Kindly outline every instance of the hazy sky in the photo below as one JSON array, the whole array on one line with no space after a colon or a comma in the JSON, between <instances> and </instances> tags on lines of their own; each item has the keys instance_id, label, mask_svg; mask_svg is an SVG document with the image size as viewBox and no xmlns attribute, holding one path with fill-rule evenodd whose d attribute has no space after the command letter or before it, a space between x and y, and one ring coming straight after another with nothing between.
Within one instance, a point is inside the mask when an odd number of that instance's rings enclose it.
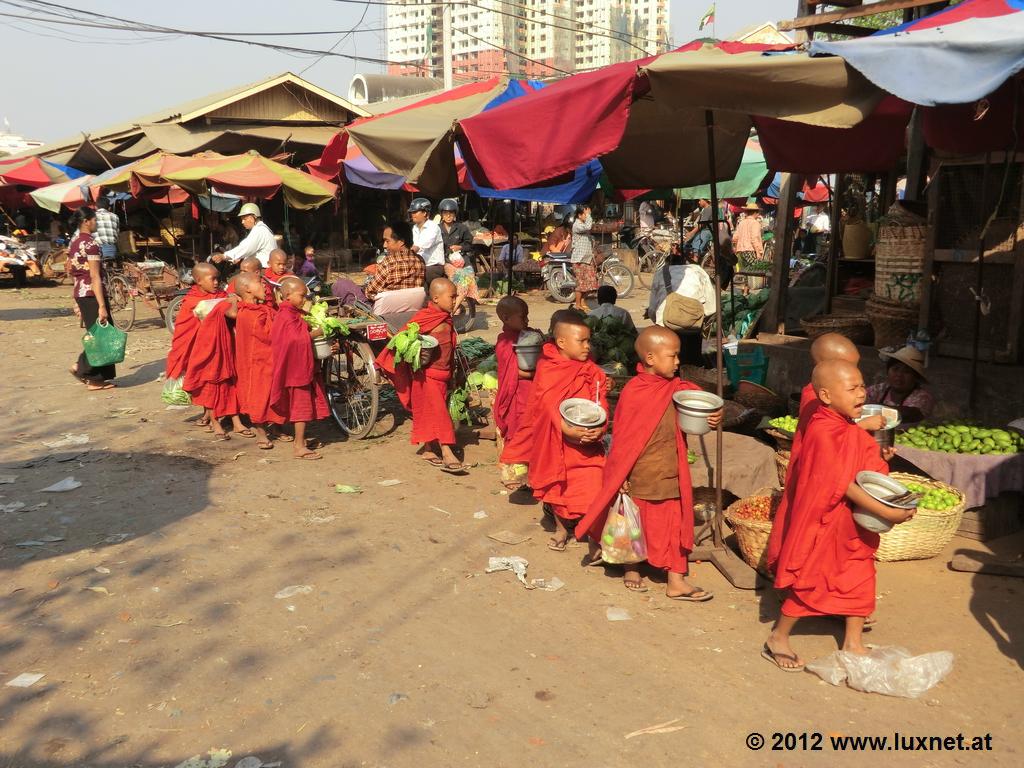
<instances>
[{"instance_id":1,"label":"hazy sky","mask_svg":"<svg viewBox=\"0 0 1024 768\"><path fill-rule=\"evenodd\" d=\"M302 76L333 92L346 97L350 78L355 72L380 70L378 66L330 56L317 63L315 56L284 53L235 43L189 37L143 35L127 32L42 25L0 16L0 44L6 68L0 118L7 117L12 131L44 142L130 119L200 96L252 82L289 70L297 73L313 64ZM71 7L181 29L223 33L264 32L337 31L353 29L366 11L360 29L369 29L339 41L341 34L263 38L258 39L301 48L329 49L334 44L336 52L384 59L382 5L326 0L176 0L172 3L139 0L130 3L114 0L53 0ZM716 34L722 38L758 22L793 17L797 0L717 0ZM711 32L697 32L698 21L711 5L711 0L671 0L672 34L678 44ZM23 0L16 6L0 0L0 13L26 14Z\"/></svg>"}]
</instances>

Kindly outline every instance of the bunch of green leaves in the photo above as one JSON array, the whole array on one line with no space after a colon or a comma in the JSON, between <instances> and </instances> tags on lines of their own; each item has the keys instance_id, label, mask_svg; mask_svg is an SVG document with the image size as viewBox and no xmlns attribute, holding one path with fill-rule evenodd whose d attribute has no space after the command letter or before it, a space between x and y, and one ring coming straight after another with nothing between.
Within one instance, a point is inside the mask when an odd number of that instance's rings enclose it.
<instances>
[{"instance_id":1,"label":"bunch of green leaves","mask_svg":"<svg viewBox=\"0 0 1024 768\"><path fill-rule=\"evenodd\" d=\"M467 386L454 390L449 397L448 404L449 414L454 424L461 422L471 425L472 421L468 405L469 393L469 387Z\"/></svg>"},{"instance_id":2,"label":"bunch of green leaves","mask_svg":"<svg viewBox=\"0 0 1024 768\"><path fill-rule=\"evenodd\" d=\"M590 341L593 356L599 364L608 363L618 363L625 366L627 370L632 370L638 361L634 347L636 339L636 333L617 318L609 317L600 318L588 317L585 322L591 330L591 337Z\"/></svg>"},{"instance_id":3,"label":"bunch of green leaves","mask_svg":"<svg viewBox=\"0 0 1024 768\"><path fill-rule=\"evenodd\" d=\"M162 402L172 405L192 405L192 400L188 392L184 390L182 385L183 377L179 377L174 379L167 379L164 385L161 396Z\"/></svg>"},{"instance_id":4,"label":"bunch of green leaves","mask_svg":"<svg viewBox=\"0 0 1024 768\"><path fill-rule=\"evenodd\" d=\"M420 328L418 323L412 322L405 329L395 334L387 344L386 348L394 351L396 363L406 363L410 365L413 371L418 371L421 366L421 349L422 345L419 332Z\"/></svg>"},{"instance_id":5,"label":"bunch of green leaves","mask_svg":"<svg viewBox=\"0 0 1024 768\"><path fill-rule=\"evenodd\" d=\"M462 340L458 345L459 349L462 350L468 359L473 360L485 358L494 353L494 346L485 340L477 337L470 337Z\"/></svg>"},{"instance_id":6,"label":"bunch of green leaves","mask_svg":"<svg viewBox=\"0 0 1024 768\"><path fill-rule=\"evenodd\" d=\"M325 339L336 335L345 336L349 335L349 330L347 324L339 318L328 314L329 307L327 303L322 301L316 301L305 316L306 323L313 329L320 328Z\"/></svg>"}]
</instances>

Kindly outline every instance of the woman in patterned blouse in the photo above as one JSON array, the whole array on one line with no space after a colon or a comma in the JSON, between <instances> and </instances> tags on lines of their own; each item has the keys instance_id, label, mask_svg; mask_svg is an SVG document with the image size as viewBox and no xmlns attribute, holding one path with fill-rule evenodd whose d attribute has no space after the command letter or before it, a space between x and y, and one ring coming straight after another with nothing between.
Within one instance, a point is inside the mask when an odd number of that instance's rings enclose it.
<instances>
[{"instance_id":1,"label":"woman in patterned blouse","mask_svg":"<svg viewBox=\"0 0 1024 768\"><path fill-rule=\"evenodd\" d=\"M74 280L73 294L85 328L90 328L96 321L109 322L108 306L104 292L103 271L100 247L93 238L97 223L95 210L86 205L76 210L75 217L79 232L71 242L67 261L69 270ZM115 378L115 365L110 365L93 368L89 363L83 351L70 371L74 377L83 382L91 390L111 389L116 386L109 380Z\"/></svg>"},{"instance_id":2,"label":"woman in patterned blouse","mask_svg":"<svg viewBox=\"0 0 1024 768\"><path fill-rule=\"evenodd\" d=\"M585 296L596 291L598 286L592 240L590 233L593 223L590 206L585 205L577 207L576 215L572 224L571 257L576 284L574 308L581 311L586 312Z\"/></svg>"}]
</instances>

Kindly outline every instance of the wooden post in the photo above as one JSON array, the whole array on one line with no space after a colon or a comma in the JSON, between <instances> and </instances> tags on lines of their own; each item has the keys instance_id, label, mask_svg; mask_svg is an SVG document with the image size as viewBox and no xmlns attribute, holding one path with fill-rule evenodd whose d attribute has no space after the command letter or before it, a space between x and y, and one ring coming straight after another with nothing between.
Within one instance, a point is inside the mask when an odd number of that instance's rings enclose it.
<instances>
[{"instance_id":1,"label":"wooden post","mask_svg":"<svg viewBox=\"0 0 1024 768\"><path fill-rule=\"evenodd\" d=\"M349 209L348 211L349 200L347 192L347 183L342 182L340 186L340 203L342 247L350 250L349 219Z\"/></svg>"},{"instance_id":2,"label":"wooden post","mask_svg":"<svg viewBox=\"0 0 1024 768\"><path fill-rule=\"evenodd\" d=\"M831 231L829 246L828 277L826 283L827 287L826 314L832 313L832 300L838 289L838 265L842 252L841 246L842 228L841 216L842 212L841 198L845 179L845 174L836 174L836 180L833 186L831 203L830 207Z\"/></svg>"},{"instance_id":3,"label":"wooden post","mask_svg":"<svg viewBox=\"0 0 1024 768\"><path fill-rule=\"evenodd\" d=\"M923 114L920 107L915 107L909 125L908 147L906 177L906 186L904 199L910 201L919 201L922 197L927 176L928 163L927 158L927 149L924 142L923 131Z\"/></svg>"},{"instance_id":4,"label":"wooden post","mask_svg":"<svg viewBox=\"0 0 1024 768\"><path fill-rule=\"evenodd\" d=\"M785 334L786 293L788 288L790 258L792 252L794 228L793 223L793 212L797 191L802 188L803 178L800 174L782 173L780 195L778 199L774 241L775 245L775 255L771 276L771 292L765 314L765 327L772 333Z\"/></svg>"}]
</instances>

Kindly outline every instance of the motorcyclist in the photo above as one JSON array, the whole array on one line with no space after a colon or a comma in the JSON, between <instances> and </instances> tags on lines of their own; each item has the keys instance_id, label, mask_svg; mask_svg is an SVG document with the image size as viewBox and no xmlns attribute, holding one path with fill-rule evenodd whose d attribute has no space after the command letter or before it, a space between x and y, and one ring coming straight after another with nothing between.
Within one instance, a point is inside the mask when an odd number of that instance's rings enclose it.
<instances>
[{"instance_id":1,"label":"motorcyclist","mask_svg":"<svg viewBox=\"0 0 1024 768\"><path fill-rule=\"evenodd\" d=\"M450 257L454 253L460 253L465 261L470 264L470 253L473 242L473 237L468 226L463 222L456 221L458 214L458 201L452 198L446 198L439 203L438 208L441 218L440 228L446 257Z\"/></svg>"},{"instance_id":2,"label":"motorcyclist","mask_svg":"<svg viewBox=\"0 0 1024 768\"><path fill-rule=\"evenodd\" d=\"M411 201L409 212L413 227L413 239L414 243L411 250L423 259L425 267L425 289L434 279L445 277L445 253L444 244L440 227L430 217L432 206L429 200L425 198L416 198Z\"/></svg>"}]
</instances>

